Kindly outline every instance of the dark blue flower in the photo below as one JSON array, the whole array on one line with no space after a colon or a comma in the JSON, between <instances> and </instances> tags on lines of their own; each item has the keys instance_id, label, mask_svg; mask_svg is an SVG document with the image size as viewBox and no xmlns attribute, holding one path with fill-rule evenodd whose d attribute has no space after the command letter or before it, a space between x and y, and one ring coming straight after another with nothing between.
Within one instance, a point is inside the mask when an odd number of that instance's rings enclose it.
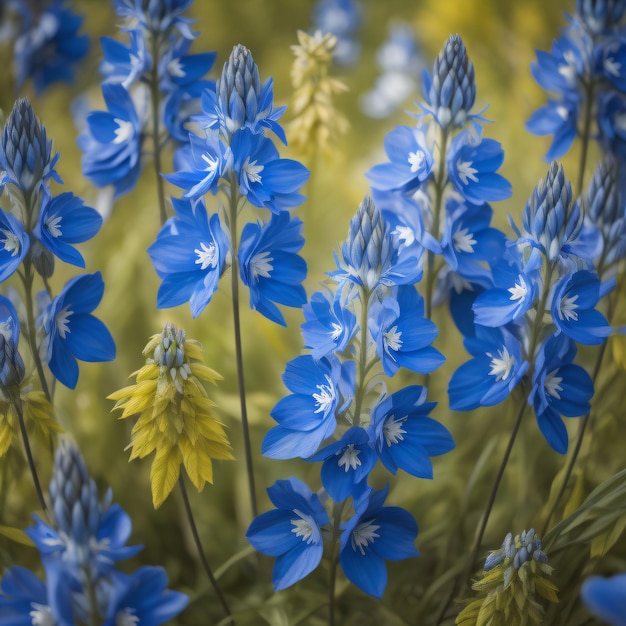
<instances>
[{"instance_id":1,"label":"dark blue flower","mask_svg":"<svg viewBox=\"0 0 626 626\"><path fill-rule=\"evenodd\" d=\"M292 393L280 400L271 411L271 416L280 424L268 432L263 440L262 451L263 455L274 459L303 458L310 457L318 448L320 444L334 433L337 425L337 414L347 409L354 393L356 370L355 363L351 361L342 364L334 355L316 361L311 355L302 355L288 362L282 378L285 385Z\"/></svg>"},{"instance_id":2,"label":"dark blue flower","mask_svg":"<svg viewBox=\"0 0 626 626\"><path fill-rule=\"evenodd\" d=\"M24 363L18 350L20 330L19 319L15 308L9 299L0 294L0 388L6 391L14 385L19 385L22 381L24 377L25 371Z\"/></svg>"},{"instance_id":3,"label":"dark blue flower","mask_svg":"<svg viewBox=\"0 0 626 626\"><path fill-rule=\"evenodd\" d=\"M610 28L617 24L624 13L626 6L622 0L576 0L576 15L593 34L602 34Z\"/></svg>"},{"instance_id":4,"label":"dark blue flower","mask_svg":"<svg viewBox=\"0 0 626 626\"><path fill-rule=\"evenodd\" d=\"M551 161L564 155L570 148L577 134L577 123L580 104L577 99L567 99L559 100L549 99L547 104L535 111L526 123L525 127L530 133L541 136L546 135L554 135L550 148L544 157L546 161Z\"/></svg>"},{"instance_id":5,"label":"dark blue flower","mask_svg":"<svg viewBox=\"0 0 626 626\"><path fill-rule=\"evenodd\" d=\"M293 307L301 307L306 301L306 292L301 283L306 277L307 268L305 260L297 254L304 244L302 233L303 223L299 218L290 219L289 213L284 211L278 214L272 214L271 220L265 224L259 222L246 224L242 232L238 255L241 279L250 291L250 307L278 324L286 325L283 315L273 302Z\"/></svg>"},{"instance_id":6,"label":"dark blue flower","mask_svg":"<svg viewBox=\"0 0 626 626\"><path fill-rule=\"evenodd\" d=\"M25 231L21 222L10 213L6 213L0 208L0 282L4 282L8 278L15 272L25 258L30 246L30 241L28 235Z\"/></svg>"},{"instance_id":7,"label":"dark blue flower","mask_svg":"<svg viewBox=\"0 0 626 626\"><path fill-rule=\"evenodd\" d=\"M169 219L161 230L155 242L149 247L148 251L154 267L162 282L157 295L157 307L167 309L189 301L193 317L197 317L208 304L218 286L218 282L226 266L226 260L230 252L230 245L228 237L221 227L218 214L213 215L208 219L205 204L201 200L193 206L190 201L173 199L175 216Z\"/></svg>"},{"instance_id":8,"label":"dark blue flower","mask_svg":"<svg viewBox=\"0 0 626 626\"><path fill-rule=\"evenodd\" d=\"M381 598L387 582L387 568L384 560L401 560L419 555L414 543L418 533L418 527L413 517L402 508L393 506L383 506L388 490L388 486L378 492L370 488L365 491L363 495L354 502L355 513L351 519L341 525L343 531L341 537L340 563L347 578L367 594Z\"/></svg>"},{"instance_id":9,"label":"dark blue flower","mask_svg":"<svg viewBox=\"0 0 626 626\"><path fill-rule=\"evenodd\" d=\"M323 551L322 527L329 524L329 518L318 497L301 481L293 477L287 480L280 480L267 490L270 501L278 508L260 515L252 522L246 533L246 537L255 549L262 553L276 558L272 579L275 590L281 590L304 578L316 568L321 560Z\"/></svg>"},{"instance_id":10,"label":"dark blue flower","mask_svg":"<svg viewBox=\"0 0 626 626\"><path fill-rule=\"evenodd\" d=\"M426 402L427 388L415 385L405 388L385 398L374 407L370 427L378 455L386 469L395 475L399 468L414 476L424 478L433 478L433 469L430 457L445 454L454 448L454 442L451 435L445 427L428 416L437 403Z\"/></svg>"},{"instance_id":11,"label":"dark blue flower","mask_svg":"<svg viewBox=\"0 0 626 626\"><path fill-rule=\"evenodd\" d=\"M436 325L424 317L424 300L413 286L402 286L397 288L394 295L385 297L381 302L375 302L370 308L368 326L376 344L378 355L382 362L385 374L392 377L401 366L418 373L430 373L445 361L445 357L431 345L438 333Z\"/></svg>"},{"instance_id":12,"label":"dark blue flower","mask_svg":"<svg viewBox=\"0 0 626 626\"><path fill-rule=\"evenodd\" d=\"M581 596L585 605L591 613L612 626L626 626L626 573L620 573L608 578L593 576L584 582L581 589Z\"/></svg>"},{"instance_id":13,"label":"dark blue flower","mask_svg":"<svg viewBox=\"0 0 626 626\"><path fill-rule=\"evenodd\" d=\"M79 372L76 359L89 362L109 361L115 358L115 344L111 335L105 325L91 314L101 301L104 289L102 275L98 272L73 278L66 284L61 292L49 305L43 316L43 326L47 348L46 359L52 373L63 384L73 389L76 385Z\"/></svg>"},{"instance_id":14,"label":"dark blue flower","mask_svg":"<svg viewBox=\"0 0 626 626\"><path fill-rule=\"evenodd\" d=\"M139 27L154 36L164 35L176 28L185 38L193 39L194 35L190 29L193 20L182 15L191 5L194 0L113 0L114 7L117 15L126 18L133 28Z\"/></svg>"},{"instance_id":15,"label":"dark blue flower","mask_svg":"<svg viewBox=\"0 0 626 626\"><path fill-rule=\"evenodd\" d=\"M35 624L56 624L49 602L46 585L32 572L22 567L15 566L6 570L0 584L0 624L16 626L31 626Z\"/></svg>"},{"instance_id":16,"label":"dark blue flower","mask_svg":"<svg viewBox=\"0 0 626 626\"><path fill-rule=\"evenodd\" d=\"M101 37L101 44L103 55L103 59L100 65L100 71L104 76L106 82L118 83L127 89L150 70L153 62L151 55L148 51L144 33L140 30L130 30L129 35L129 42L128 46L121 42L109 37Z\"/></svg>"}]
</instances>

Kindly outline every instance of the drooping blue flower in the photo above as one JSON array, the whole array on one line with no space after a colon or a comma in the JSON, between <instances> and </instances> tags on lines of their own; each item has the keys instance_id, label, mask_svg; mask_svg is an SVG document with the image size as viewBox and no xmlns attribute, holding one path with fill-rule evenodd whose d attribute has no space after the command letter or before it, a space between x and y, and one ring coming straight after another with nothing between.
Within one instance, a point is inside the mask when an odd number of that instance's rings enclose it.
<instances>
[{"instance_id":1,"label":"drooping blue flower","mask_svg":"<svg viewBox=\"0 0 626 626\"><path fill-rule=\"evenodd\" d=\"M431 410L437 405L433 402L426 402L427 391L425 387L414 385L405 388L382 399L373 410L370 428L378 455L385 468L395 475L399 468L414 476L424 478L433 478L433 469L430 457L445 454L454 448L454 442L451 435L443 425L428 416Z\"/></svg>"},{"instance_id":2,"label":"drooping blue flower","mask_svg":"<svg viewBox=\"0 0 626 626\"><path fill-rule=\"evenodd\" d=\"M264 225L260 221L246 224L242 232L238 253L240 275L243 282L250 289L250 306L272 321L282 325L286 325L285 319L275 303L293 307L301 307L306 301L306 292L301 282L306 278L307 266L303 258L297 254L304 244L302 233L303 223L298 217L291 219L288 212L283 211L278 214L272 214L271 220Z\"/></svg>"},{"instance_id":3,"label":"drooping blue flower","mask_svg":"<svg viewBox=\"0 0 626 626\"><path fill-rule=\"evenodd\" d=\"M10 213L6 213L0 208L0 282L3 282L11 276L17 269L25 258L30 246L30 240L28 235L25 231L21 222Z\"/></svg>"},{"instance_id":4,"label":"drooping blue flower","mask_svg":"<svg viewBox=\"0 0 626 626\"><path fill-rule=\"evenodd\" d=\"M418 373L429 373L436 369L445 361L445 357L431 345L438 333L436 325L424 317L424 300L413 286L401 286L396 288L393 294L384 298L381 302L376 302L370 306L368 326L377 348L378 355L381 360L386 376L393 376L401 366Z\"/></svg>"},{"instance_id":5,"label":"drooping blue flower","mask_svg":"<svg viewBox=\"0 0 626 626\"><path fill-rule=\"evenodd\" d=\"M310 174L309 170L298 161L280 158L278 151L270 139L261 134L253 133L248 127L235 132L231 140L232 168L238 184L239 192L253 205L260 208L264 207L275 213L297 206L306 199L298 191L308 179Z\"/></svg>"},{"instance_id":6,"label":"drooping blue flower","mask_svg":"<svg viewBox=\"0 0 626 626\"><path fill-rule=\"evenodd\" d=\"M331 293L315 292L303 309L305 321L301 326L305 347L309 348L314 359L319 359L332 353L341 353L348 345L357 330L356 317L348 306L344 306L340 294L333 297Z\"/></svg>"},{"instance_id":7,"label":"drooping blue flower","mask_svg":"<svg viewBox=\"0 0 626 626\"><path fill-rule=\"evenodd\" d=\"M626 573L620 573L608 578L597 576L592 576L583 583L581 590L581 596L585 605L591 613L612 626L626 626Z\"/></svg>"},{"instance_id":8,"label":"drooping blue flower","mask_svg":"<svg viewBox=\"0 0 626 626\"><path fill-rule=\"evenodd\" d=\"M47 348L46 357L50 370L59 381L66 386L73 389L76 385L79 373L77 359L88 362L100 362L113 360L116 352L114 340L105 325L91 314L101 301L104 289L104 284L100 271L96 273L78 276L68 281L61 292L48 306L43 317L43 326Z\"/></svg>"},{"instance_id":9,"label":"drooping blue flower","mask_svg":"<svg viewBox=\"0 0 626 626\"><path fill-rule=\"evenodd\" d=\"M102 37L100 41L103 54L103 59L100 65L100 71L105 78L105 82L120 83L126 90L151 68L153 60L148 50L144 34L141 30L130 30L128 45L109 37Z\"/></svg>"},{"instance_id":10,"label":"drooping blue flower","mask_svg":"<svg viewBox=\"0 0 626 626\"><path fill-rule=\"evenodd\" d=\"M465 130L455 136L451 143L446 156L449 176L451 182L456 191L470 204L481 205L486 202L503 200L511 196L511 185L505 178L496 172L504 160L504 153L500 143L492 139L483 139L480 132Z\"/></svg>"},{"instance_id":11,"label":"drooping blue flower","mask_svg":"<svg viewBox=\"0 0 626 626\"><path fill-rule=\"evenodd\" d=\"M110 185L115 185L115 197L119 197L133 189L137 182L141 171L141 149L143 138L142 131L143 123L127 90L121 84L104 83L101 88L108 111L94 111L87 116L87 124L77 141L83 153L82 160L83 174L95 185L99 187Z\"/></svg>"},{"instance_id":12,"label":"drooping blue flower","mask_svg":"<svg viewBox=\"0 0 626 626\"><path fill-rule=\"evenodd\" d=\"M464 338L464 345L473 358L459 367L453 374L448 387L450 409L462 411L472 410L482 406L492 406L504 401L518 384L530 365L523 358L520 341L504 328L491 328L475 325L475 336Z\"/></svg>"},{"instance_id":13,"label":"drooping blue flower","mask_svg":"<svg viewBox=\"0 0 626 626\"><path fill-rule=\"evenodd\" d=\"M552 142L544 158L547 162L559 158L568 152L577 134L577 123L579 112L579 103L577 99L567 99L561 100L549 99L548 103L534 112L526 123L525 127L531 133L539 136L554 135Z\"/></svg>"},{"instance_id":14,"label":"drooping blue flower","mask_svg":"<svg viewBox=\"0 0 626 626\"><path fill-rule=\"evenodd\" d=\"M355 497L367 487L367 477L376 464L378 458L367 430L361 427L354 426L345 432L339 441L333 442L306 460L314 462L323 461L321 472L322 484L332 499L336 502L340 502L351 496Z\"/></svg>"},{"instance_id":15,"label":"drooping blue flower","mask_svg":"<svg viewBox=\"0 0 626 626\"><path fill-rule=\"evenodd\" d=\"M367 594L380 598L383 594L387 583L387 573L386 560L401 560L419 555L414 543L418 533L418 527L413 517L402 508L393 506L383 506L388 490L388 485L379 492L369 488L354 503L355 512L352 518L341 525L342 531L341 539L340 562L346 577L354 584Z\"/></svg>"},{"instance_id":16,"label":"drooping blue flower","mask_svg":"<svg viewBox=\"0 0 626 626\"><path fill-rule=\"evenodd\" d=\"M71 244L81 243L90 239L97 233L102 224L102 217L95 209L85 206L82 199L68 192L52 197L46 190L42 204L38 223L34 231L35 236L40 239L44 246L63 261L84 268L85 264L83 257Z\"/></svg>"},{"instance_id":17,"label":"drooping blue flower","mask_svg":"<svg viewBox=\"0 0 626 626\"><path fill-rule=\"evenodd\" d=\"M336 416L348 408L354 393L356 373L355 363L351 361L341 363L334 354L316 361L311 355L302 355L288 362L282 377L285 385L292 393L278 401L270 413L279 424L267 433L263 441L262 448L263 455L274 459L306 458L315 453L321 443L335 432L337 424Z\"/></svg>"},{"instance_id":18,"label":"drooping blue flower","mask_svg":"<svg viewBox=\"0 0 626 626\"><path fill-rule=\"evenodd\" d=\"M200 201L193 205L187 200L172 199L176 216L169 218L159 233L156 240L148 249L153 265L162 282L157 295L157 308L170 308L189 301L193 317L197 317L208 304L218 286L218 282L226 267L226 260L231 251L228 237L221 227L219 217L217 213L208 218L204 202Z\"/></svg>"},{"instance_id":19,"label":"drooping blue flower","mask_svg":"<svg viewBox=\"0 0 626 626\"><path fill-rule=\"evenodd\" d=\"M434 161L431 147L427 145L427 141L423 129L405 126L398 126L384 137L385 151L390 162L373 166L366 174L373 188L385 191L396 190L407 194L411 194L421 187L431 176Z\"/></svg>"},{"instance_id":20,"label":"drooping blue flower","mask_svg":"<svg viewBox=\"0 0 626 626\"><path fill-rule=\"evenodd\" d=\"M246 533L246 537L253 547L260 552L276 558L272 577L274 588L278 591L290 586L305 577L317 567L322 558L323 548L322 527L329 524L329 518L318 497L301 480L291 477L290 479L276 481L273 486L267 489L270 500L277 508L259 515L251 524Z\"/></svg>"},{"instance_id":21,"label":"drooping blue flower","mask_svg":"<svg viewBox=\"0 0 626 626\"><path fill-rule=\"evenodd\" d=\"M20 330L19 319L15 308L9 299L0 294L0 387L4 390L10 389L14 385L19 385L23 380L25 373L24 363L18 350Z\"/></svg>"},{"instance_id":22,"label":"drooping blue flower","mask_svg":"<svg viewBox=\"0 0 626 626\"><path fill-rule=\"evenodd\" d=\"M35 624L55 624L48 598L46 585L34 574L28 569L19 566L15 566L6 570L0 584L0 624L16 626L31 626Z\"/></svg>"},{"instance_id":23,"label":"drooping blue flower","mask_svg":"<svg viewBox=\"0 0 626 626\"><path fill-rule=\"evenodd\" d=\"M560 416L575 417L584 415L590 411L590 402L594 391L592 379L583 368L573 363L576 353L576 347L573 341L562 332L548 338L542 345L536 357L531 390L528 401L534 408L539 427L550 446L559 453L566 454L568 446L568 434Z\"/></svg>"},{"instance_id":24,"label":"drooping blue flower","mask_svg":"<svg viewBox=\"0 0 626 626\"><path fill-rule=\"evenodd\" d=\"M587 270L579 270L573 274L563 276L555 285L551 308L552 318L558 329L577 342L587 345L597 345L603 343L612 331L604 315L594 308L600 299L600 282L595 274Z\"/></svg>"}]
</instances>

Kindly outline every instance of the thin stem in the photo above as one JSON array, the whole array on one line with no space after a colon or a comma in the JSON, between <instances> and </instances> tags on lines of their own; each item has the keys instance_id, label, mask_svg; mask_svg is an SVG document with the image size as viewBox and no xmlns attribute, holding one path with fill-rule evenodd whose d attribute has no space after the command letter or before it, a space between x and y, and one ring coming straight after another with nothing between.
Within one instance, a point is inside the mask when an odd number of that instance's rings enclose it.
<instances>
[{"instance_id":1,"label":"thin stem","mask_svg":"<svg viewBox=\"0 0 626 626\"><path fill-rule=\"evenodd\" d=\"M359 427L361 420L361 410L363 398L365 391L365 380L368 369L367 356L368 328L367 326L368 322L369 292L364 286L360 289L361 305L361 313L360 328L361 332L359 362L359 380L355 395L354 423Z\"/></svg>"},{"instance_id":2,"label":"thin stem","mask_svg":"<svg viewBox=\"0 0 626 626\"><path fill-rule=\"evenodd\" d=\"M583 125L581 139L582 143L576 193L579 198L582 194L586 164L591 133L592 113L592 108L594 93L594 82L590 81L585 86L584 109Z\"/></svg>"},{"instance_id":3,"label":"thin stem","mask_svg":"<svg viewBox=\"0 0 626 626\"><path fill-rule=\"evenodd\" d=\"M341 519L345 503L333 503L333 533L331 543L332 550L331 555L331 562L329 578L329 626L335 626L335 610L336 602L335 593L337 566L339 558L339 553L337 549L337 544L339 539Z\"/></svg>"},{"instance_id":4,"label":"thin stem","mask_svg":"<svg viewBox=\"0 0 626 626\"><path fill-rule=\"evenodd\" d=\"M47 510L47 506L39 480L37 471L29 441L20 400L12 397L11 400L18 417L18 421L27 460L33 480L38 499L43 510Z\"/></svg>"},{"instance_id":5,"label":"thin stem","mask_svg":"<svg viewBox=\"0 0 626 626\"><path fill-rule=\"evenodd\" d=\"M182 472L179 476L179 485L186 513L192 533L195 545L203 567L226 614L232 619L232 614L224 596L210 567L205 555L197 529L191 508Z\"/></svg>"},{"instance_id":6,"label":"thin stem","mask_svg":"<svg viewBox=\"0 0 626 626\"><path fill-rule=\"evenodd\" d=\"M159 61L159 37L153 34L152 39L152 65L150 82L152 126L153 153L153 161L156 179L160 221L162 226L165 222L167 218L165 200L164 183L161 174L162 170L161 159L161 148L159 126L159 107L160 101L158 69Z\"/></svg>"},{"instance_id":7,"label":"thin stem","mask_svg":"<svg viewBox=\"0 0 626 626\"><path fill-rule=\"evenodd\" d=\"M86 590L90 609L89 614L89 626L101 626L101 622L98 618L98 602L90 567L86 564L83 568L83 574L86 580Z\"/></svg>"},{"instance_id":8,"label":"thin stem","mask_svg":"<svg viewBox=\"0 0 626 626\"><path fill-rule=\"evenodd\" d=\"M231 255L232 259L231 274L231 286L237 373L243 434L246 466L252 513L255 519L258 514L251 442L248 418L245 385L239 302L238 250L237 227L237 216L239 196L237 182L234 176L231 176L229 225L231 233Z\"/></svg>"}]
</instances>

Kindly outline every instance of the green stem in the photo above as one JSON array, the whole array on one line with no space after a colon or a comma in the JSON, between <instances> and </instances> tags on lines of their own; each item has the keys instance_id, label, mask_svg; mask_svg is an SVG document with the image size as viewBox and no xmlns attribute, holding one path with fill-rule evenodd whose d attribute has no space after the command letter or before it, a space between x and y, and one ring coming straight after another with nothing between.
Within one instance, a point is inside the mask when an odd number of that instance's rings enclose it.
<instances>
[{"instance_id":1,"label":"green stem","mask_svg":"<svg viewBox=\"0 0 626 626\"><path fill-rule=\"evenodd\" d=\"M365 381L368 370L367 343L368 345L368 321L369 293L365 287L360 288L361 312L360 329L361 333L360 342L359 367L359 379L355 395L354 425L359 426L361 421L361 412L362 404L365 393Z\"/></svg>"},{"instance_id":2,"label":"green stem","mask_svg":"<svg viewBox=\"0 0 626 626\"><path fill-rule=\"evenodd\" d=\"M577 198L581 196L583 189L585 171L591 134L592 112L594 96L594 82L591 81L585 84L584 105L583 125L581 137L581 151L579 168L576 191Z\"/></svg>"},{"instance_id":3,"label":"green stem","mask_svg":"<svg viewBox=\"0 0 626 626\"><path fill-rule=\"evenodd\" d=\"M85 586L90 609L89 614L89 626L101 626L101 622L99 619L98 603L97 596L92 577L90 567L86 564L83 568L83 572L86 582Z\"/></svg>"},{"instance_id":4,"label":"green stem","mask_svg":"<svg viewBox=\"0 0 626 626\"><path fill-rule=\"evenodd\" d=\"M185 510L189 523L196 548L203 567L216 594L226 614L231 618L231 622L234 623L229 606L221 590L206 558L197 529L188 496L182 473L179 476L179 485L184 505Z\"/></svg>"},{"instance_id":5,"label":"green stem","mask_svg":"<svg viewBox=\"0 0 626 626\"><path fill-rule=\"evenodd\" d=\"M329 577L329 626L335 626L335 610L336 602L335 593L337 568L339 557L339 553L337 546L340 535L340 527L345 501L343 503L333 503L333 531L331 543L332 548L331 557L331 561Z\"/></svg>"},{"instance_id":6,"label":"green stem","mask_svg":"<svg viewBox=\"0 0 626 626\"><path fill-rule=\"evenodd\" d=\"M244 446L252 514L255 519L258 514L251 442L247 410L241 330L239 295L237 217L239 198L238 188L235 176L231 174L230 189L230 201L229 224L231 235L231 255L232 259L231 274L231 286L237 373Z\"/></svg>"},{"instance_id":7,"label":"green stem","mask_svg":"<svg viewBox=\"0 0 626 626\"><path fill-rule=\"evenodd\" d=\"M158 69L159 59L159 37L152 35L152 65L150 83L152 124L153 156L153 161L156 180L159 209L160 222L162 226L167 218L165 202L164 182L161 174L162 170L161 157L161 148L159 126L159 109L160 101Z\"/></svg>"}]
</instances>

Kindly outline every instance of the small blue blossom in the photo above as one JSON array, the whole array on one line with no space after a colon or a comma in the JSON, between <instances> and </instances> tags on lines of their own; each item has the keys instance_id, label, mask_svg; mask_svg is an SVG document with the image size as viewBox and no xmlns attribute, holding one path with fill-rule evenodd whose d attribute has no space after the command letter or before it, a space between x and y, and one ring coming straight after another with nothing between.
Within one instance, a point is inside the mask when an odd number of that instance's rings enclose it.
<instances>
[{"instance_id":1,"label":"small blue blossom","mask_svg":"<svg viewBox=\"0 0 626 626\"><path fill-rule=\"evenodd\" d=\"M24 363L18 350L20 330L19 319L15 308L9 299L0 294L0 388L5 391L15 385L19 385L23 380L25 373Z\"/></svg>"},{"instance_id":2,"label":"small blue blossom","mask_svg":"<svg viewBox=\"0 0 626 626\"><path fill-rule=\"evenodd\" d=\"M306 292L301 283L306 278L307 266L303 258L297 254L304 244L302 233L303 223L298 217L291 219L288 212L284 211L273 215L267 224L258 223L247 223L242 232L238 255L241 279L250 291L250 307L276 323L286 325L285 318L273 302L293 307L301 307L306 301Z\"/></svg>"},{"instance_id":3,"label":"small blue blossom","mask_svg":"<svg viewBox=\"0 0 626 626\"><path fill-rule=\"evenodd\" d=\"M47 348L46 359L52 373L64 385L73 389L77 383L79 371L76 359L89 362L109 361L114 359L116 350L114 340L105 325L91 314L102 298L104 285L100 272L72 278L64 287L60 294L51 302L43 316L43 326Z\"/></svg>"},{"instance_id":4,"label":"small blue blossom","mask_svg":"<svg viewBox=\"0 0 626 626\"><path fill-rule=\"evenodd\" d=\"M581 590L581 596L585 605L591 613L612 626L626 626L626 573L620 573L608 578L597 576L592 576L583 583Z\"/></svg>"},{"instance_id":5,"label":"small blue blossom","mask_svg":"<svg viewBox=\"0 0 626 626\"><path fill-rule=\"evenodd\" d=\"M6 213L0 208L0 282L3 282L11 276L21 264L29 250L30 244L29 236L25 231L21 222L10 213Z\"/></svg>"},{"instance_id":6,"label":"small blue blossom","mask_svg":"<svg viewBox=\"0 0 626 626\"><path fill-rule=\"evenodd\" d=\"M227 234L223 230L217 213L208 218L204 202L199 200L193 207L190 201L173 199L175 216L169 219L159 233L155 242L149 247L148 251L154 267L162 282L157 295L157 308L170 308L189 301L193 317L197 317L208 304L218 286L218 282L225 269L230 250L230 245Z\"/></svg>"},{"instance_id":7,"label":"small blue blossom","mask_svg":"<svg viewBox=\"0 0 626 626\"><path fill-rule=\"evenodd\" d=\"M129 35L129 42L128 46L121 42L109 37L101 37L101 44L103 55L103 59L100 65L100 71L105 78L105 82L120 83L126 90L151 68L153 61L151 56L147 49L145 37L141 30L130 30Z\"/></svg>"},{"instance_id":8,"label":"small blue blossom","mask_svg":"<svg viewBox=\"0 0 626 626\"><path fill-rule=\"evenodd\" d=\"M176 28L183 37L190 39L195 37L190 29L193 19L181 15L192 5L193 0L113 0L115 10L118 15L128 20L129 30L138 27L150 34L158 36L167 33Z\"/></svg>"},{"instance_id":9,"label":"small blue blossom","mask_svg":"<svg viewBox=\"0 0 626 626\"><path fill-rule=\"evenodd\" d=\"M6 570L0 584L0 624L4 625L11 624L15 626L31 626L35 624L55 624L49 603L46 585L31 571L19 566L15 566Z\"/></svg>"},{"instance_id":10,"label":"small blue blossom","mask_svg":"<svg viewBox=\"0 0 626 626\"><path fill-rule=\"evenodd\" d=\"M601 34L617 24L622 17L626 8L626 5L620 0L576 0L576 13L578 17L593 34Z\"/></svg>"},{"instance_id":11,"label":"small blue blossom","mask_svg":"<svg viewBox=\"0 0 626 626\"><path fill-rule=\"evenodd\" d=\"M378 492L370 488L353 503L355 512L352 518L341 525L342 531L341 540L340 563L347 578L354 584L367 594L381 598L387 583L387 568L384 560L401 560L419 555L414 543L418 533L418 527L413 517L402 508L393 506L383 506L388 490L388 486Z\"/></svg>"},{"instance_id":12,"label":"small blue blossom","mask_svg":"<svg viewBox=\"0 0 626 626\"><path fill-rule=\"evenodd\" d=\"M433 469L430 457L445 454L454 448L454 442L451 435L445 427L428 416L431 410L437 405L433 402L426 402L427 388L414 385L405 388L382 399L374 408L370 427L378 455L385 468L395 475L399 469L419 478L433 478Z\"/></svg>"},{"instance_id":13,"label":"small blue blossom","mask_svg":"<svg viewBox=\"0 0 626 626\"><path fill-rule=\"evenodd\" d=\"M559 100L549 99L548 103L533 113L526 123L526 128L530 133L541 136L548 135L555 135L548 151L544 157L546 161L551 161L564 155L570 148L577 134L577 123L579 112L579 102L575 100Z\"/></svg>"},{"instance_id":14,"label":"small blue blossom","mask_svg":"<svg viewBox=\"0 0 626 626\"><path fill-rule=\"evenodd\" d=\"M329 518L318 497L301 481L293 477L287 480L280 480L267 490L270 501L278 508L260 515L252 522L246 533L246 537L253 547L260 552L276 558L272 579L275 590L278 591L290 586L308 575L319 565L323 552L322 527L329 524Z\"/></svg>"},{"instance_id":15,"label":"small blue blossom","mask_svg":"<svg viewBox=\"0 0 626 626\"><path fill-rule=\"evenodd\" d=\"M345 65L353 64L358 58L360 51L360 46L355 37L356 32L360 26L362 19L362 9L358 0L317 0L313 10L313 16L314 28L324 33L332 33L337 39L337 44L334 53L334 59L339 63Z\"/></svg>"}]
</instances>

